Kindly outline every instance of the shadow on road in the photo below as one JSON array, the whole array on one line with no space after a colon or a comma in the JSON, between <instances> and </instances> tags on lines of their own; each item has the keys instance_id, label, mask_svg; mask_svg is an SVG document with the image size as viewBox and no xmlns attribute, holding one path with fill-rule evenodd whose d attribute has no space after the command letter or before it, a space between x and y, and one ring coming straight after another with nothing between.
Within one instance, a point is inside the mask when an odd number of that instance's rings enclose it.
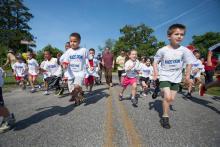
<instances>
[{"instance_id":1,"label":"shadow on road","mask_svg":"<svg viewBox=\"0 0 220 147\"><path fill-rule=\"evenodd\" d=\"M163 112L162 104L162 100L156 100L153 102L149 102L149 110L150 110L154 109L157 113L158 111L159 118L162 118ZM177 110L173 109L173 105L170 105L170 109L171 111L175 111Z\"/></svg>"},{"instance_id":2,"label":"shadow on road","mask_svg":"<svg viewBox=\"0 0 220 147\"><path fill-rule=\"evenodd\" d=\"M216 96L213 96L212 99L216 101L220 101L220 97Z\"/></svg>"},{"instance_id":3,"label":"shadow on road","mask_svg":"<svg viewBox=\"0 0 220 147\"><path fill-rule=\"evenodd\" d=\"M85 102L84 106L85 106L96 103L103 98L107 97L110 95L103 91L109 89L107 88L102 88L100 89L95 90L90 93L85 94L85 99L86 97L84 104Z\"/></svg>"},{"instance_id":4,"label":"shadow on road","mask_svg":"<svg viewBox=\"0 0 220 147\"><path fill-rule=\"evenodd\" d=\"M194 97L190 97L192 98L187 98L188 100L192 100L191 101L204 106L210 109L219 114L220 114L220 111L216 108L213 106L208 105L213 103L212 102L202 99L201 99Z\"/></svg>"},{"instance_id":5,"label":"shadow on road","mask_svg":"<svg viewBox=\"0 0 220 147\"><path fill-rule=\"evenodd\" d=\"M39 112L35 114L34 114L28 118L24 119L19 121L15 124L14 131L18 131L26 128L34 124L38 123L43 120L52 116L58 115L63 116L61 115L65 115L72 111L74 108L74 104L72 104L65 107L55 106L46 107L37 109L36 111L38 111L42 110L44 111ZM47 110L44 110L45 108Z\"/></svg>"}]
</instances>

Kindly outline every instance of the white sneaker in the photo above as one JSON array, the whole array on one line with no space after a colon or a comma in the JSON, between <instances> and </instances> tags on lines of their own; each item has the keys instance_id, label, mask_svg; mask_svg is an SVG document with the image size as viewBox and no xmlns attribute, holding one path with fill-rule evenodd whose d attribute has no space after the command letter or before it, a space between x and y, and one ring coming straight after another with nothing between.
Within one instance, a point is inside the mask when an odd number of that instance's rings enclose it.
<instances>
[{"instance_id":1,"label":"white sneaker","mask_svg":"<svg viewBox=\"0 0 220 147\"><path fill-rule=\"evenodd\" d=\"M49 95L49 93L50 92L46 91L45 90L44 95Z\"/></svg>"},{"instance_id":2,"label":"white sneaker","mask_svg":"<svg viewBox=\"0 0 220 147\"><path fill-rule=\"evenodd\" d=\"M2 124L0 128L0 133L3 133L9 130L10 130L11 126L10 128L10 124L9 126L7 122L6 122Z\"/></svg>"},{"instance_id":3,"label":"white sneaker","mask_svg":"<svg viewBox=\"0 0 220 147\"><path fill-rule=\"evenodd\" d=\"M146 93L143 92L142 95L144 97L148 96L146 94Z\"/></svg>"}]
</instances>

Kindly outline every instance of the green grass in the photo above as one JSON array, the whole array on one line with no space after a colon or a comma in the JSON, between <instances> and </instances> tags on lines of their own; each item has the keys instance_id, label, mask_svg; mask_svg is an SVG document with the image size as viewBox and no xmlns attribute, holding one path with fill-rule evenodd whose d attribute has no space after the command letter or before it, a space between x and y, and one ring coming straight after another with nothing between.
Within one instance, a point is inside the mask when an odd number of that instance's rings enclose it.
<instances>
[{"instance_id":1,"label":"green grass","mask_svg":"<svg viewBox=\"0 0 220 147\"><path fill-rule=\"evenodd\" d=\"M220 87L215 87L208 89L207 94L216 96L220 96Z\"/></svg>"}]
</instances>

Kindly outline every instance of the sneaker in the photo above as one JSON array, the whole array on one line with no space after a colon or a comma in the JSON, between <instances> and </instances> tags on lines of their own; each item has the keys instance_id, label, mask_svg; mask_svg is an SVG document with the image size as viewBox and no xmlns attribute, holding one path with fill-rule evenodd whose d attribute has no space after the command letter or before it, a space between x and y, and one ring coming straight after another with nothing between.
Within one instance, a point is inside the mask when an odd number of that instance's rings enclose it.
<instances>
[{"instance_id":1,"label":"sneaker","mask_svg":"<svg viewBox=\"0 0 220 147\"><path fill-rule=\"evenodd\" d=\"M64 88L61 88L56 95L62 95L64 91Z\"/></svg>"},{"instance_id":2,"label":"sneaker","mask_svg":"<svg viewBox=\"0 0 220 147\"><path fill-rule=\"evenodd\" d=\"M142 94L143 97L146 97L147 95L144 91Z\"/></svg>"},{"instance_id":3,"label":"sneaker","mask_svg":"<svg viewBox=\"0 0 220 147\"><path fill-rule=\"evenodd\" d=\"M6 122L2 123L2 125L0 127L0 133L3 133L11 129L10 124L9 126L8 122Z\"/></svg>"},{"instance_id":4,"label":"sneaker","mask_svg":"<svg viewBox=\"0 0 220 147\"><path fill-rule=\"evenodd\" d=\"M31 93L37 92L36 91L33 87L31 90Z\"/></svg>"},{"instance_id":5,"label":"sneaker","mask_svg":"<svg viewBox=\"0 0 220 147\"><path fill-rule=\"evenodd\" d=\"M113 87L113 85L114 84L110 83L110 87Z\"/></svg>"},{"instance_id":6,"label":"sneaker","mask_svg":"<svg viewBox=\"0 0 220 147\"><path fill-rule=\"evenodd\" d=\"M15 117L13 113L11 113L7 122L8 122L8 123L11 127L14 126L14 125L16 121Z\"/></svg>"},{"instance_id":7,"label":"sneaker","mask_svg":"<svg viewBox=\"0 0 220 147\"><path fill-rule=\"evenodd\" d=\"M122 101L123 100L123 96L120 92L119 97L119 101Z\"/></svg>"},{"instance_id":8,"label":"sneaker","mask_svg":"<svg viewBox=\"0 0 220 147\"><path fill-rule=\"evenodd\" d=\"M134 106L136 106L138 103L138 99L136 98L131 98L131 101Z\"/></svg>"},{"instance_id":9,"label":"sneaker","mask_svg":"<svg viewBox=\"0 0 220 147\"><path fill-rule=\"evenodd\" d=\"M204 95L206 91L204 83L203 85L202 83L199 87L199 95L202 96Z\"/></svg>"},{"instance_id":10,"label":"sneaker","mask_svg":"<svg viewBox=\"0 0 220 147\"><path fill-rule=\"evenodd\" d=\"M46 91L42 94L47 95L49 95L49 93L50 92Z\"/></svg>"},{"instance_id":11,"label":"sneaker","mask_svg":"<svg viewBox=\"0 0 220 147\"><path fill-rule=\"evenodd\" d=\"M162 127L166 129L170 129L171 127L169 123L169 117L162 117L160 121Z\"/></svg>"},{"instance_id":12,"label":"sneaker","mask_svg":"<svg viewBox=\"0 0 220 147\"><path fill-rule=\"evenodd\" d=\"M192 97L191 93L188 92L186 96L188 98L192 98Z\"/></svg>"},{"instance_id":13,"label":"sneaker","mask_svg":"<svg viewBox=\"0 0 220 147\"><path fill-rule=\"evenodd\" d=\"M74 102L76 100L75 97L72 96L70 100L69 98L69 102Z\"/></svg>"}]
</instances>

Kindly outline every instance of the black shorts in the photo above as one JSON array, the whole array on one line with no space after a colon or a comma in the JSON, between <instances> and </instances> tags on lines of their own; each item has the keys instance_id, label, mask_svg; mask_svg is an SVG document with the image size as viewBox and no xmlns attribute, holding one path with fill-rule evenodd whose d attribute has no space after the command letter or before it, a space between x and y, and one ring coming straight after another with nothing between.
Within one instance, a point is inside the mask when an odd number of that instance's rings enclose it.
<instances>
[{"instance_id":1,"label":"black shorts","mask_svg":"<svg viewBox=\"0 0 220 147\"><path fill-rule=\"evenodd\" d=\"M124 72L125 74L125 70L118 70L118 77L121 77Z\"/></svg>"},{"instance_id":2,"label":"black shorts","mask_svg":"<svg viewBox=\"0 0 220 147\"><path fill-rule=\"evenodd\" d=\"M148 84L150 83L150 81L149 77L145 78L146 77L140 77L139 80L141 84L143 80L146 84Z\"/></svg>"},{"instance_id":3,"label":"black shorts","mask_svg":"<svg viewBox=\"0 0 220 147\"><path fill-rule=\"evenodd\" d=\"M0 87L0 106L4 106L4 103L2 91L2 87Z\"/></svg>"}]
</instances>

